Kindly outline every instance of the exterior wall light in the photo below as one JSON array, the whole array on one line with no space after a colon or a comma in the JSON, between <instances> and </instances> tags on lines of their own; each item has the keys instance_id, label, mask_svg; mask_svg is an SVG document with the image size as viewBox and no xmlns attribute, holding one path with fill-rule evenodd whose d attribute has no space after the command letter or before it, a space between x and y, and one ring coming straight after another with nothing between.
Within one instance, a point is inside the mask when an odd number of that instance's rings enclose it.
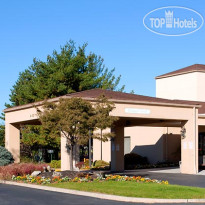
<instances>
[{"instance_id":1,"label":"exterior wall light","mask_svg":"<svg viewBox=\"0 0 205 205\"><path fill-rule=\"evenodd\" d=\"M186 138L186 128L184 126L182 127L180 133L181 131L181 138L184 139Z\"/></svg>"}]
</instances>

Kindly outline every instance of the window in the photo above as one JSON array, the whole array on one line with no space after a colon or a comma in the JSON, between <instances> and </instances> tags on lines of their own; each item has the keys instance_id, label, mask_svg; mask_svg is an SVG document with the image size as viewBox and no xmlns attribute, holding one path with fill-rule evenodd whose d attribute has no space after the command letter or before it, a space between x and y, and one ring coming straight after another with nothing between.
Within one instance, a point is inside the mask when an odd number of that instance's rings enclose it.
<instances>
[{"instance_id":1,"label":"window","mask_svg":"<svg viewBox=\"0 0 205 205\"><path fill-rule=\"evenodd\" d=\"M131 141L130 136L126 136L125 138L124 136L124 154L127 154L131 152Z\"/></svg>"}]
</instances>

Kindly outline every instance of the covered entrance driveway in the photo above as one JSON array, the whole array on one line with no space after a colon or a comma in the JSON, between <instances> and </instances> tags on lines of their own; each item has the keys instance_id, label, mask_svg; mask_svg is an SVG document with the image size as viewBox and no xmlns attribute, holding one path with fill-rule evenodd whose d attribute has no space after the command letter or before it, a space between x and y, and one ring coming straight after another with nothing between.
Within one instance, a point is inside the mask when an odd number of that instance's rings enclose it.
<instances>
[{"instance_id":1,"label":"covered entrance driveway","mask_svg":"<svg viewBox=\"0 0 205 205\"><path fill-rule=\"evenodd\" d=\"M111 169L114 171L124 171L124 127L137 126L166 127L178 127L183 130L184 134L181 145L181 173L194 174L198 173L198 109L200 105L193 103L183 101L177 101L137 95L111 91L98 89L94 89L92 90L61 96L64 98L81 97L94 103L99 95L104 95L115 103L115 108L111 114L111 115L119 117L119 120L112 129L115 133L115 138L111 142ZM7 149L12 152L16 162L20 162L20 124L34 124L39 123L36 107L41 108L43 102L39 102L37 103L24 105L6 109L5 111L6 141L5 139ZM61 141L61 169L65 170L69 169L69 153L67 152L65 139L62 136ZM59 98L47 100L51 102L58 102Z\"/></svg>"}]
</instances>

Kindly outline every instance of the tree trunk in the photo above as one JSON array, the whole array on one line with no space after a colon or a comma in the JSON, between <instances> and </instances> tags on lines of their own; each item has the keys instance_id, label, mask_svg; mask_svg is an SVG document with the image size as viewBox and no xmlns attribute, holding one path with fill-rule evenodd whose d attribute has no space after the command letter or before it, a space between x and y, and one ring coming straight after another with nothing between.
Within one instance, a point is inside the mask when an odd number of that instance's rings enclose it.
<instances>
[{"instance_id":1,"label":"tree trunk","mask_svg":"<svg viewBox=\"0 0 205 205\"><path fill-rule=\"evenodd\" d=\"M73 171L73 151L74 145L71 145L70 154L70 170Z\"/></svg>"},{"instance_id":2,"label":"tree trunk","mask_svg":"<svg viewBox=\"0 0 205 205\"><path fill-rule=\"evenodd\" d=\"M101 161L102 159L102 129L101 131Z\"/></svg>"}]
</instances>

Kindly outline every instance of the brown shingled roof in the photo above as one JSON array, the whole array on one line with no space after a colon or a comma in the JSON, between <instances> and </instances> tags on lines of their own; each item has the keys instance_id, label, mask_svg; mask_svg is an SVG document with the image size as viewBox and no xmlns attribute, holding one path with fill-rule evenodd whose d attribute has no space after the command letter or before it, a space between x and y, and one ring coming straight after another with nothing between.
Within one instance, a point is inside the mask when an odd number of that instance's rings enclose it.
<instances>
[{"instance_id":1,"label":"brown shingled roof","mask_svg":"<svg viewBox=\"0 0 205 205\"><path fill-rule=\"evenodd\" d=\"M195 105L200 105L203 107L199 108L199 112L200 114L205 113L205 102L194 101L180 100L172 100L160 98L153 97L141 95L134 94L121 92L113 91L109 90L105 90L98 88L100 89L93 89L85 91L68 94L65 96L73 97L92 98L94 99L103 94L108 98L110 99L117 100L126 100L135 101L150 102L155 103L153 102L159 103L176 104Z\"/></svg>"},{"instance_id":2,"label":"brown shingled roof","mask_svg":"<svg viewBox=\"0 0 205 205\"><path fill-rule=\"evenodd\" d=\"M101 95L105 95L108 99L118 100L133 101L151 102L162 103L180 104L195 105L199 105L199 102L190 101L176 100L172 100L160 98L153 97L141 95L134 94L122 92L114 91L110 90L106 90L98 88L97 89L93 89L80 92L73 93L65 95L68 97L74 97L91 98L95 99L97 98Z\"/></svg>"},{"instance_id":3,"label":"brown shingled roof","mask_svg":"<svg viewBox=\"0 0 205 205\"><path fill-rule=\"evenodd\" d=\"M62 97L62 98L79 97L91 100L95 100L97 98L101 95L105 95L108 99L112 100L115 102L120 101L136 103L140 102L144 103L155 104L173 105L186 106L197 106L202 104L201 102L191 101L175 100L171 100L153 97L146 96L128 93L114 91L97 88L98 89L94 89L73 93L63 96L51 99L48 100L53 102L57 101ZM32 107L34 104L39 105L43 103L43 101L39 101L41 102L32 103L25 105L18 106L10 108L3 110L6 112L22 109L25 109L29 107ZM205 109L205 101L204 103L204 111Z\"/></svg>"},{"instance_id":4,"label":"brown shingled roof","mask_svg":"<svg viewBox=\"0 0 205 205\"><path fill-rule=\"evenodd\" d=\"M165 77L169 77L182 74L196 72L205 72L205 65L201 64L196 64L189 66L175 71L164 74L156 77L156 79L165 78Z\"/></svg>"}]
</instances>

